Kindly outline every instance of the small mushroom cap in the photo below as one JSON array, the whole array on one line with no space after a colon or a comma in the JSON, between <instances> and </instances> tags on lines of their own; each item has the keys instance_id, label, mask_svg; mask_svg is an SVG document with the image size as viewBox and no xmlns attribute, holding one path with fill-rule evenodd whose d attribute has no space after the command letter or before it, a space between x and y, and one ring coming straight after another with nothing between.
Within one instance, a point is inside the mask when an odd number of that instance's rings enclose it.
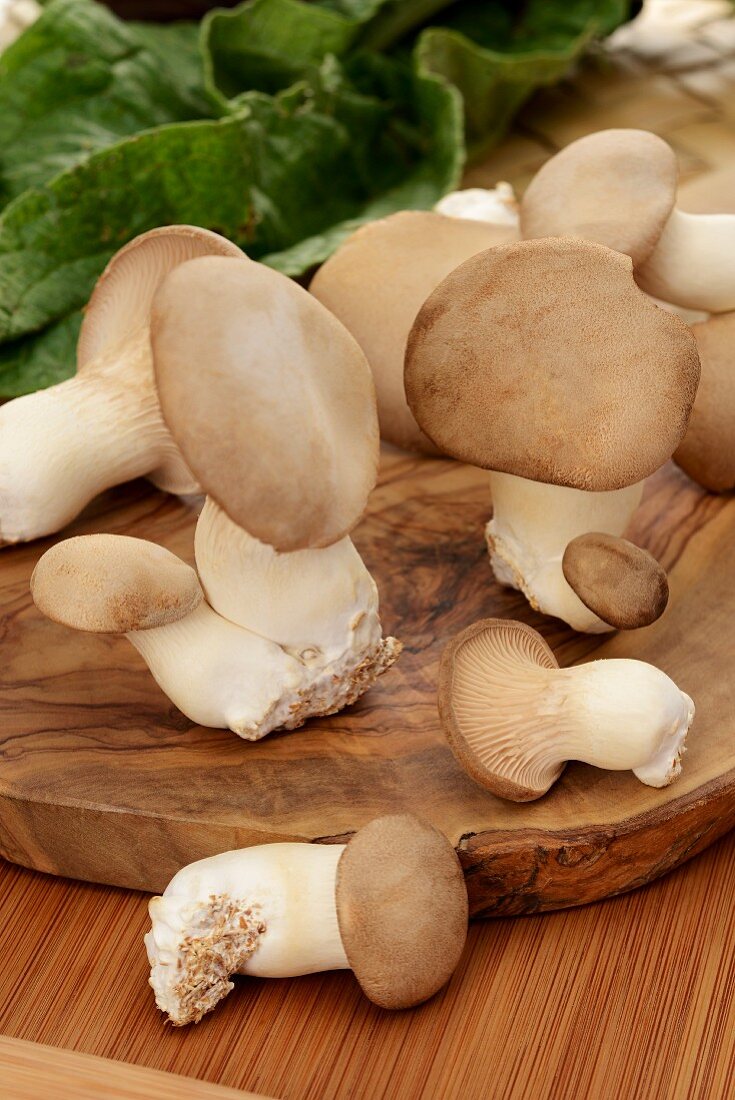
<instances>
[{"instance_id":1,"label":"small mushroom cap","mask_svg":"<svg viewBox=\"0 0 735 1100\"><path fill-rule=\"evenodd\" d=\"M686 435L674 456L676 462L692 479L711 491L723 492L735 489L735 312L717 314L706 321L692 325L701 361L701 379Z\"/></svg>"},{"instance_id":2,"label":"small mushroom cap","mask_svg":"<svg viewBox=\"0 0 735 1100\"><path fill-rule=\"evenodd\" d=\"M427 296L455 267L481 250L517 239L517 229L421 211L404 211L363 226L349 238L317 272L310 286L310 292L341 320L363 349L375 379L381 436L396 446L436 455L437 449L416 424L406 401L403 379L403 365L406 342L412 323Z\"/></svg>"},{"instance_id":3,"label":"small mushroom cap","mask_svg":"<svg viewBox=\"0 0 735 1100\"><path fill-rule=\"evenodd\" d=\"M118 346L142 327L148 325L153 297L165 276L179 264L194 257L214 254L247 260L245 254L235 245L221 235L199 227L186 225L171 225L157 228L136 237L115 254L98 280L86 309L77 347L77 366L79 371L105 351Z\"/></svg>"},{"instance_id":4,"label":"small mushroom cap","mask_svg":"<svg viewBox=\"0 0 735 1100\"><path fill-rule=\"evenodd\" d=\"M655 306L636 286L629 257L589 241L548 237L494 248L471 258L450 274L426 300L414 323L407 345L405 380L408 403L424 432L447 454L475 465L537 481L594 491L618 489L637 482L663 465L683 438L700 375L695 340L684 322Z\"/></svg>"},{"instance_id":5,"label":"small mushroom cap","mask_svg":"<svg viewBox=\"0 0 735 1100\"><path fill-rule=\"evenodd\" d=\"M652 252L674 207L678 172L676 156L667 143L653 133L634 129L609 129L590 134L573 142L543 165L528 187L521 203L521 231L524 238L574 236L586 238L631 256L636 267L644 262Z\"/></svg>"},{"instance_id":6,"label":"small mushroom cap","mask_svg":"<svg viewBox=\"0 0 735 1100\"><path fill-rule=\"evenodd\" d=\"M342 324L310 294L288 278L261 264L209 256L180 265L166 280L154 300L151 336L159 398L168 428L201 485L236 525L282 552L327 545L345 536L361 518L378 473L379 441L374 386L365 356Z\"/></svg>"},{"instance_id":7,"label":"small mushroom cap","mask_svg":"<svg viewBox=\"0 0 735 1100\"><path fill-rule=\"evenodd\" d=\"M515 801L531 801L543 795L562 773L565 763L534 767L532 742L537 731L524 726L529 687L528 668L558 669L558 663L542 637L526 624L512 620L486 619L473 624L453 638L443 651L439 672L438 705L440 719L451 749L459 763L475 782L499 797Z\"/></svg>"},{"instance_id":8,"label":"small mushroom cap","mask_svg":"<svg viewBox=\"0 0 735 1100\"><path fill-rule=\"evenodd\" d=\"M381 1007L395 1009L410 1007L430 998L449 980L461 956L467 935L468 903L466 887L457 855L446 837L428 822L407 813L377 818L354 834L341 857L337 869L336 900L340 932L346 956L366 996Z\"/></svg>"},{"instance_id":9,"label":"small mushroom cap","mask_svg":"<svg viewBox=\"0 0 735 1100\"><path fill-rule=\"evenodd\" d=\"M666 608L669 593L667 576L663 568L650 553L624 539L603 533L587 533L573 539L566 547L562 561L564 576L581 601L603 621L617 629L635 629L649 625L658 619Z\"/></svg>"},{"instance_id":10,"label":"small mushroom cap","mask_svg":"<svg viewBox=\"0 0 735 1100\"><path fill-rule=\"evenodd\" d=\"M39 610L54 621L78 630L103 633L124 633L159 627L186 617L200 604L203 594L196 572L170 551L154 543L131 537L107 534L94 534L72 538L53 545L39 560L31 578L32 597Z\"/></svg>"}]
</instances>

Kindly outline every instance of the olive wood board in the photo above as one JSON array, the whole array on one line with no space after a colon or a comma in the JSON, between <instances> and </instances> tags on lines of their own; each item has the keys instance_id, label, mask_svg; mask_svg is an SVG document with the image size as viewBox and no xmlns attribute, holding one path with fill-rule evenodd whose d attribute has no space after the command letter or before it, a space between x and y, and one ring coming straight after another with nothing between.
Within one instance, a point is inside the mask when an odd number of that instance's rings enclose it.
<instances>
[{"instance_id":1,"label":"olive wood board","mask_svg":"<svg viewBox=\"0 0 735 1100\"><path fill-rule=\"evenodd\" d=\"M28 578L50 540L0 551L0 854L12 862L58 875L159 892L180 866L216 852L271 841L341 841L379 813L413 810L438 825L456 846L465 870L474 916L516 914L578 905L632 889L665 873L705 848L735 824L735 499L704 493L671 464L650 480L630 533L670 570L670 605L657 624L634 633L602 636L577 635L558 621L534 613L519 594L494 582L485 551L482 530L491 508L486 474L468 466L384 449L380 480L354 540L379 585L384 630L399 637L406 647L400 659L353 708L251 744L230 732L196 727L168 701L126 638L72 632L43 618L30 599ZM663 791L645 787L629 773L611 773L573 762L545 798L525 805L502 802L475 784L455 762L439 727L435 694L439 657L448 638L481 617L517 617L541 630L562 666L593 657L636 657L656 663L696 700L697 711L680 779ZM196 508L138 482L102 496L65 535L103 530L152 539L192 562Z\"/></svg>"}]
</instances>

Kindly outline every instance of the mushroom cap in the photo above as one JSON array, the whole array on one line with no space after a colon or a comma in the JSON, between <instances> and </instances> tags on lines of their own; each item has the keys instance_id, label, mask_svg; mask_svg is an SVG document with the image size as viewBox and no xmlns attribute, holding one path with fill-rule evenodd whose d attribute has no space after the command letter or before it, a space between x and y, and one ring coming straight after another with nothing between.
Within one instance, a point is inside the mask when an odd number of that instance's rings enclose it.
<instances>
[{"instance_id":1,"label":"mushroom cap","mask_svg":"<svg viewBox=\"0 0 735 1100\"><path fill-rule=\"evenodd\" d=\"M196 571L165 548L145 540L112 534L94 534L75 537L58 543L45 552L36 565L30 582L33 600L40 611L54 621L78 630L103 633L125 633L159 627L186 617L200 604L203 595Z\"/></svg>"},{"instance_id":2,"label":"mushroom cap","mask_svg":"<svg viewBox=\"0 0 735 1100\"><path fill-rule=\"evenodd\" d=\"M565 763L555 763L551 768L543 761L540 766L534 761L533 741L540 731L523 726L529 691L528 674L536 669L556 670L558 664L550 648L535 630L521 622L499 619L486 619L477 622L458 634L444 649L440 665L438 689L438 706L441 723L452 751L459 763L475 782L499 797L516 801L531 801L543 795L562 773ZM529 721L536 725L538 719L534 715ZM543 758L549 755L545 744Z\"/></svg>"},{"instance_id":3,"label":"mushroom cap","mask_svg":"<svg viewBox=\"0 0 735 1100\"><path fill-rule=\"evenodd\" d=\"M701 361L701 379L686 435L674 455L675 461L687 474L702 486L718 493L735 489L735 311L712 316L709 320L692 325Z\"/></svg>"},{"instance_id":4,"label":"mushroom cap","mask_svg":"<svg viewBox=\"0 0 735 1100\"><path fill-rule=\"evenodd\" d=\"M617 629L635 629L649 625L658 619L666 608L669 592L666 572L650 553L622 538L603 533L586 533L575 538L566 546L562 561L563 573L568 583L582 602L602 620Z\"/></svg>"},{"instance_id":5,"label":"mushroom cap","mask_svg":"<svg viewBox=\"0 0 735 1100\"><path fill-rule=\"evenodd\" d=\"M652 252L674 207L678 173L676 155L664 140L650 132L636 129L608 129L589 134L571 143L543 165L526 190L521 205L521 233L524 238L576 236L595 241L630 256L636 266L644 262Z\"/></svg>"},{"instance_id":6,"label":"mushroom cap","mask_svg":"<svg viewBox=\"0 0 735 1100\"><path fill-rule=\"evenodd\" d=\"M423 211L404 211L365 225L350 236L314 276L309 289L348 329L364 351L375 380L381 436L397 446L436 455L436 448L419 428L407 404L404 390L403 365L406 342L412 323L425 299L456 266L480 251L518 238L517 229Z\"/></svg>"},{"instance_id":7,"label":"mushroom cap","mask_svg":"<svg viewBox=\"0 0 735 1100\"><path fill-rule=\"evenodd\" d=\"M361 518L377 476L379 442L374 386L365 356L342 324L308 292L280 273L255 262L242 263L219 257L205 257L182 264L166 278L153 303L151 335L155 371L163 416L184 457L203 488L236 524L280 552L328 545L345 536Z\"/></svg>"},{"instance_id":8,"label":"mushroom cap","mask_svg":"<svg viewBox=\"0 0 735 1100\"><path fill-rule=\"evenodd\" d=\"M576 239L548 238L496 247L471 258L454 270L426 300L411 330L406 353L405 380L408 403L424 432L447 454L475 465L537 481L596 491L618 489L637 482L663 465L683 438L700 375L695 340L685 323L654 305L634 284L631 258L595 243Z\"/></svg>"},{"instance_id":9,"label":"mushroom cap","mask_svg":"<svg viewBox=\"0 0 735 1100\"><path fill-rule=\"evenodd\" d=\"M98 280L86 308L77 346L77 367L79 371L105 351L120 345L131 335L148 324L154 295L165 276L179 264L194 257L214 254L247 260L245 254L235 245L219 234L196 226L172 225L157 228L136 237L115 254Z\"/></svg>"},{"instance_id":10,"label":"mushroom cap","mask_svg":"<svg viewBox=\"0 0 735 1100\"><path fill-rule=\"evenodd\" d=\"M410 1007L430 998L448 981L461 956L467 935L468 903L466 887L458 858L448 839L431 824L411 814L396 814L377 818L354 834L342 855L337 868L336 899L339 928L346 956L366 996L381 1007L395 1009Z\"/></svg>"}]
</instances>

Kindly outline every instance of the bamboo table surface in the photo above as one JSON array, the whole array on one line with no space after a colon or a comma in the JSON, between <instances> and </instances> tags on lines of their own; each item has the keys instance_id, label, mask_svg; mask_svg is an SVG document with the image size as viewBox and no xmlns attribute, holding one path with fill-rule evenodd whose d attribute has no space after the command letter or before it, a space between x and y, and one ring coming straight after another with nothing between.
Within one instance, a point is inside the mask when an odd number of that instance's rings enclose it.
<instances>
[{"instance_id":1,"label":"bamboo table surface","mask_svg":"<svg viewBox=\"0 0 735 1100\"><path fill-rule=\"evenodd\" d=\"M56 879L0 863L0 1034L289 1100L377 1100L600 1097L635 1098L727 1097L735 1094L735 925L731 886L735 872L735 835L730 835L674 874L632 894L568 912L474 923L460 967L448 988L430 1003L399 1015L382 1012L363 998L349 971L274 982L242 979L218 1011L195 1028L171 1029L153 1007L142 937L148 926L145 895ZM551 152L586 132L609 126L640 126L663 134L679 154L683 181L699 197L735 166L735 20L721 20L681 32L673 25L626 31L568 82L535 98L507 140L483 164L468 171L467 184L487 186L504 177L521 189ZM97 1064L63 1057L58 1073L95 1073ZM28 1083L22 1098L54 1094L41 1074L36 1094ZM145 1095L143 1077L129 1084L113 1095ZM696 6L668 2L673 14ZM705 1L699 8L710 14L719 4ZM3 1059L0 1049L0 1094L4 1095Z\"/></svg>"}]
</instances>

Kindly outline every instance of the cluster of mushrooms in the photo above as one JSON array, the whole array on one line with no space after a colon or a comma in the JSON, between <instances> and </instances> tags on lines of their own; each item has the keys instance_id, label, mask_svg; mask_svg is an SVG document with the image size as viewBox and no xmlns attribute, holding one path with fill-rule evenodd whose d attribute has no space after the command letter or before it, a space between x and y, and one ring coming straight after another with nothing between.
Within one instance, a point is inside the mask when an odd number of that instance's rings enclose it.
<instances>
[{"instance_id":1,"label":"cluster of mushrooms","mask_svg":"<svg viewBox=\"0 0 735 1100\"><path fill-rule=\"evenodd\" d=\"M449 456L489 471L493 511L485 533L495 578L522 591L533 608L587 632L642 628L659 618L669 600L666 573L650 554L623 537L649 477L671 458L713 492L735 488L735 391L727 363L735 330L735 217L687 215L675 208L678 166L667 143L645 131L612 129L578 140L543 166L518 206L509 187L454 193L431 212L402 212L359 228L318 271L308 291L255 261L218 235L189 225L166 227L140 236L116 254L95 288L81 329L75 378L0 407L0 541L9 544L52 534L70 522L99 491L141 475L181 497L204 494L190 565L156 543L99 533L58 542L40 558L31 581L34 602L50 620L78 630L126 634L167 696L193 721L254 740L350 705L397 659L402 645L381 632L376 586L350 539L378 475L379 439L432 456ZM467 928L467 895L455 852L438 830L409 814L372 821L345 845L273 844L217 855L182 869L150 907L152 929L146 940L157 1003L176 1025L198 1020L231 990L234 973L281 976L351 966L368 997L387 1008L414 1005L440 989L459 960ZM487 619L470 625L447 645L441 663L437 699L442 726L457 760L475 781L498 797L524 802L544 795L571 759L632 773L649 786L663 787L678 775L695 705L662 671L636 660L601 660L562 670L539 633L519 621Z\"/></svg>"}]
</instances>

